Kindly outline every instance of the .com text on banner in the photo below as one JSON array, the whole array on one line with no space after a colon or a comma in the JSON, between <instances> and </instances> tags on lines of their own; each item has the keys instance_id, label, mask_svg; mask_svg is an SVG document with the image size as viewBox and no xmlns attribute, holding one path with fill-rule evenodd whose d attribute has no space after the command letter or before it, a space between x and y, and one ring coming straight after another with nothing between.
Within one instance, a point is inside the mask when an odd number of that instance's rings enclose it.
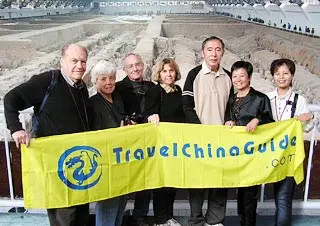
<instances>
[{"instance_id":1,"label":".com text on banner","mask_svg":"<svg viewBox=\"0 0 320 226\"><path fill-rule=\"evenodd\" d=\"M232 127L189 124L162 123L158 126L151 124L144 124L112 129L34 139L28 148L22 147L22 166L25 208L55 208L71 206L105 199L142 190L163 187L191 188L230 187L241 187L274 182L281 180L288 176L294 176L297 183L303 181L303 170L304 150L301 124L296 118L287 121L272 123L258 127L254 133L245 132L245 127Z\"/></svg>"}]
</instances>

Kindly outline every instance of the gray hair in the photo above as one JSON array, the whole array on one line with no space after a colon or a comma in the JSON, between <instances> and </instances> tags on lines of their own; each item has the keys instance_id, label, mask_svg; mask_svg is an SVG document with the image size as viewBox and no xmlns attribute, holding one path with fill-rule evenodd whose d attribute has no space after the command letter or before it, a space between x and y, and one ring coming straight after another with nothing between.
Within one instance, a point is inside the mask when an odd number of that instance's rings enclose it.
<instances>
[{"instance_id":1,"label":"gray hair","mask_svg":"<svg viewBox=\"0 0 320 226\"><path fill-rule=\"evenodd\" d=\"M90 74L91 76L91 82L94 84L96 84L96 81L99 76L105 75L109 75L113 74L116 75L116 66L112 63L108 61L104 60L100 60L91 70Z\"/></svg>"},{"instance_id":2,"label":"gray hair","mask_svg":"<svg viewBox=\"0 0 320 226\"><path fill-rule=\"evenodd\" d=\"M135 56L139 58L140 58L141 62L143 62L142 59L142 58L139 54L133 53L129 53L127 54L126 54L122 61L122 67L124 68L125 67L125 63L124 63L127 59L129 56Z\"/></svg>"},{"instance_id":3,"label":"gray hair","mask_svg":"<svg viewBox=\"0 0 320 226\"><path fill-rule=\"evenodd\" d=\"M66 52L70 46L77 46L81 48L85 51L87 57L88 55L88 50L84 47L80 45L72 43L71 44L67 44L63 45L61 52L61 57L64 57L66 54Z\"/></svg>"}]
</instances>

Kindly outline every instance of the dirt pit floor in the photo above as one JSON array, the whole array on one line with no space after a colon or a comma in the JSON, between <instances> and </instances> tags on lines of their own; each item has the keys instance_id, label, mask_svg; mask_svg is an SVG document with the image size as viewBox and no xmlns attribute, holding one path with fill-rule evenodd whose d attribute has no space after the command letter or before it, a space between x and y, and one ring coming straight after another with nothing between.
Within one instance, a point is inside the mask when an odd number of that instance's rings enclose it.
<instances>
[{"instance_id":1,"label":"dirt pit floor","mask_svg":"<svg viewBox=\"0 0 320 226\"><path fill-rule=\"evenodd\" d=\"M90 51L87 66L88 73L94 64L103 59L113 62L118 66L117 80L121 80L125 76L122 67L122 59L127 53L134 52L141 55L145 63L145 70L144 79L152 80L152 71L156 62L163 57L171 57L176 59L182 74L182 79L177 83L182 87L189 70L201 63L201 44L204 39L212 35L218 36L224 40L226 46L226 50L222 63L223 67L230 70L232 64L239 59L249 61L255 66L251 84L254 88L263 92L272 91L274 87L272 77L269 71L270 64L274 59L285 57L293 59L296 63L296 73L294 77L294 90L305 97L312 104L320 104L320 40L310 37L289 33L259 25L217 16L199 15L141 16L129 16L117 17L88 14L79 14L75 15L42 18L37 20L33 19L18 21L14 21L0 24L0 50L0 106L3 106L3 96L12 88L28 80L31 76L50 69L59 68L59 62L62 44L75 42L84 46ZM2 115L0 119L2 129L4 124ZM94 92L89 84L90 93ZM3 139L3 130L1 130L1 139Z\"/></svg>"}]
</instances>

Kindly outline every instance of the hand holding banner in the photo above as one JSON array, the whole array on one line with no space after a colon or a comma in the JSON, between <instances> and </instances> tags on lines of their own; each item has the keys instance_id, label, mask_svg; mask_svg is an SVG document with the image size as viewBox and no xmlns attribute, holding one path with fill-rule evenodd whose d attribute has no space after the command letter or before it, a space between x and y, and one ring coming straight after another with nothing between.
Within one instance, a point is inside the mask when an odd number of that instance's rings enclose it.
<instances>
[{"instance_id":1,"label":"hand holding banner","mask_svg":"<svg viewBox=\"0 0 320 226\"><path fill-rule=\"evenodd\" d=\"M254 133L247 133L244 127L233 127L190 124L162 123L158 126L151 124L144 124L126 127L81 133L40 138L33 140L28 148L22 147L22 168L25 208L55 208L71 206L105 199L142 190L163 187L191 188L230 187L242 187L275 182L283 179L287 176L294 176L297 183L303 181L303 170L304 150L301 124L296 118L287 121L272 123L258 127Z\"/></svg>"}]
</instances>

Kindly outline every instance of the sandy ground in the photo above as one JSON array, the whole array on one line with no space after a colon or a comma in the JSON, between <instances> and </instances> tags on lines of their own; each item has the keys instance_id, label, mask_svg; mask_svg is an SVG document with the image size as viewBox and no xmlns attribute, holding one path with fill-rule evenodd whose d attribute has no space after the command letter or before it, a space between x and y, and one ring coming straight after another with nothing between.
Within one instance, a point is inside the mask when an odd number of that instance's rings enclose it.
<instances>
[{"instance_id":1,"label":"sandy ground","mask_svg":"<svg viewBox=\"0 0 320 226\"><path fill-rule=\"evenodd\" d=\"M232 63L241 59L247 60L253 63L254 67L254 72L252 80L252 86L257 89L263 92L267 92L274 89L272 78L269 71L269 66L272 60L282 57L275 53L259 47L255 35L248 35L240 38L232 37L225 38L226 50L222 64L226 69L230 70ZM139 30L123 32L121 35L114 36L108 31L103 32L87 37L83 40L79 41L80 44L90 49L89 59L87 65L89 71L96 62L101 59L105 59L115 63L118 67L117 80L124 78L124 73L122 70L122 59L128 52L133 52L137 44L137 36L143 31ZM151 62L155 63L160 59L164 57L171 57L175 58L180 68L182 75L182 79L177 83L182 87L189 70L201 62L201 55L200 53L202 40L194 40L178 35L172 38L161 37L155 38L155 55ZM59 60L60 50L57 49L49 53L38 52L36 57L29 60L28 64L23 65L14 69L2 69L0 77L0 106L2 106L3 97L9 90L27 80L33 75L52 68L59 68ZM304 67L297 65L297 68L294 83L294 89L308 99L309 103L320 104L320 93L319 89L320 83L320 76L311 73ZM145 77L151 78L151 70L147 70ZM1 128L3 127L3 116L1 115L0 120ZM3 138L3 132L1 129L0 138ZM130 22L134 21L134 18L130 18ZM120 23L121 19L114 19ZM151 69L153 65L149 65Z\"/></svg>"}]
</instances>

